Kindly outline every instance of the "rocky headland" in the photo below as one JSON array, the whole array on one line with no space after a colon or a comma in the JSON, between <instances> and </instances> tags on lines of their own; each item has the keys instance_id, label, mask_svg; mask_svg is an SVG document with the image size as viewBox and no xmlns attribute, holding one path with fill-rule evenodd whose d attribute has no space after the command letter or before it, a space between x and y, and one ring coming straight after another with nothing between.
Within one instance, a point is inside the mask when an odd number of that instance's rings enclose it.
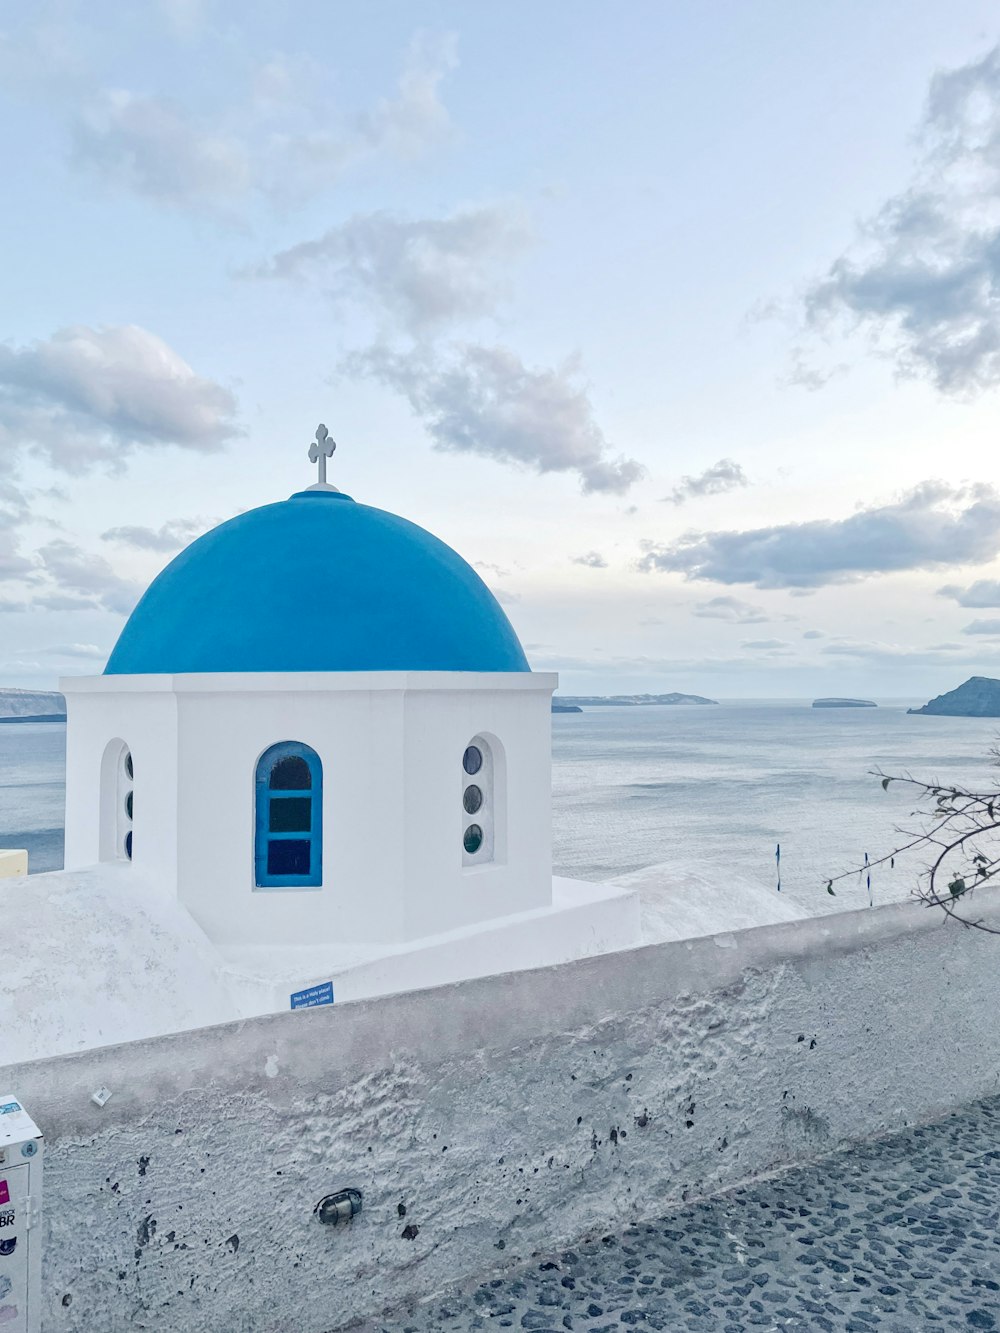
<instances>
[{"instance_id":1,"label":"rocky headland","mask_svg":"<svg viewBox=\"0 0 1000 1333\"><path fill-rule=\"evenodd\" d=\"M907 711L911 714L974 717L1000 717L1000 680L978 676L974 676L955 689L936 697L920 708L912 708Z\"/></svg>"},{"instance_id":2,"label":"rocky headland","mask_svg":"<svg viewBox=\"0 0 1000 1333\"><path fill-rule=\"evenodd\" d=\"M66 720L66 708L64 696L56 692L39 692L13 688L0 688L0 723Z\"/></svg>"},{"instance_id":3,"label":"rocky headland","mask_svg":"<svg viewBox=\"0 0 1000 1333\"><path fill-rule=\"evenodd\" d=\"M874 708L879 706L873 701L849 698L830 697L817 699L812 702L812 708Z\"/></svg>"}]
</instances>

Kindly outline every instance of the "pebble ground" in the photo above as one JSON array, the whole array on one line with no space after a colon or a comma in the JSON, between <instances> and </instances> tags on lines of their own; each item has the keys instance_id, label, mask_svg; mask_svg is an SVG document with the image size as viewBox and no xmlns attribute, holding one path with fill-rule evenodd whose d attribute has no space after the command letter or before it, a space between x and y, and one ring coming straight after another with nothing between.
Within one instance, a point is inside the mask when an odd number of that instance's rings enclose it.
<instances>
[{"instance_id":1,"label":"pebble ground","mask_svg":"<svg viewBox=\"0 0 1000 1333\"><path fill-rule=\"evenodd\" d=\"M921 1333L925 1330L1000 1330L1000 1098L953 1115L941 1123L847 1151L613 1235L593 1237L569 1250L536 1259L531 1266L498 1279L474 1285L364 1326L369 1333L462 1333L482 1329L531 1330L535 1333L620 1333L626 1329L695 1333L743 1333L747 1330L780 1330L784 1333Z\"/></svg>"}]
</instances>

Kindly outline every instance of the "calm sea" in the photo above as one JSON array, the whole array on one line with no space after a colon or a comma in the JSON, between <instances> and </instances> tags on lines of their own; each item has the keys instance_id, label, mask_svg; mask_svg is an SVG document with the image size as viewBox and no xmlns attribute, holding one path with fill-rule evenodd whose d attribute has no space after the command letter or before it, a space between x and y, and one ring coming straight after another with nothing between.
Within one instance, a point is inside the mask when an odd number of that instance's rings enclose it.
<instances>
[{"instance_id":1,"label":"calm sea","mask_svg":"<svg viewBox=\"0 0 1000 1333\"><path fill-rule=\"evenodd\" d=\"M859 881L845 881L834 900L824 893L827 877L893 849L895 825L911 823L912 794L891 785L886 793L868 771L875 768L956 782L1000 784L1000 771L991 767L988 752L1000 729L1000 720L907 716L905 703L882 704L878 709L816 710L806 701L736 701L715 706L608 708L554 716L554 855L558 873L599 880L659 863L710 878L721 876L776 888L775 848L780 842L782 892L818 911L860 906L868 902L867 887ZM907 896L916 873L903 861L895 871L878 871L871 877L874 900Z\"/></svg>"},{"instance_id":2,"label":"calm sea","mask_svg":"<svg viewBox=\"0 0 1000 1333\"><path fill-rule=\"evenodd\" d=\"M61 723L0 723L0 848L27 848L29 855L29 870L37 872L61 868L63 860L65 725Z\"/></svg>"},{"instance_id":3,"label":"calm sea","mask_svg":"<svg viewBox=\"0 0 1000 1333\"><path fill-rule=\"evenodd\" d=\"M1000 776L987 754L1000 731L1000 720L907 716L905 703L860 710L813 710L806 701L743 701L710 706L588 709L584 714L553 715L553 820L555 869L561 874L599 881L654 864L776 888L775 846L780 842L783 892L819 911L867 903L867 888L859 882L846 882L835 901L823 893L826 877L891 849L896 825L908 823L913 799L900 787L884 792L868 771L875 767L947 781L1000 784ZM0 725L0 846L27 847L33 872L61 867L65 728L59 724ZM906 895L913 875L903 867L873 874L872 891L876 900Z\"/></svg>"}]
</instances>

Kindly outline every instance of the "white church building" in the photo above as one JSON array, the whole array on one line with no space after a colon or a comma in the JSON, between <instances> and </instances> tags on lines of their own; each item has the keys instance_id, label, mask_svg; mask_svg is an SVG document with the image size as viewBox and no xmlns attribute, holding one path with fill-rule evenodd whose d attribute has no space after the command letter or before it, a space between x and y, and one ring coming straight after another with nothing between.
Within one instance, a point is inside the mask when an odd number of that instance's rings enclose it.
<instances>
[{"instance_id":1,"label":"white church building","mask_svg":"<svg viewBox=\"0 0 1000 1333\"><path fill-rule=\"evenodd\" d=\"M205 1021L384 993L561 962L640 943L639 901L628 889L553 878L551 862L551 699L557 676L533 671L501 606L468 562L422 527L343 494L325 481L325 461L334 446L321 427L310 455L320 462L320 482L281 501L242 513L198 538L155 578L124 627L102 676L61 681L68 704L65 870L27 881L73 882L78 933L80 898L113 888L117 924L96 910L91 929L136 944L121 914L158 913L148 946L201 971L212 998ZM138 960L109 961L107 937L98 952L123 990L144 985ZM151 1033L102 1033L102 1042ZM75 952L80 967L93 952L84 944Z\"/></svg>"}]
</instances>

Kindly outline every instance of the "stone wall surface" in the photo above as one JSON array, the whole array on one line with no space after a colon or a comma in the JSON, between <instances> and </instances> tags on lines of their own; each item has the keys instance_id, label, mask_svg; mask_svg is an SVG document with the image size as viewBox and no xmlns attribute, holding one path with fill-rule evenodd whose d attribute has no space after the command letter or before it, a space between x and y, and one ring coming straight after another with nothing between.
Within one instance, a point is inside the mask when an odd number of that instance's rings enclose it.
<instances>
[{"instance_id":1,"label":"stone wall surface","mask_svg":"<svg viewBox=\"0 0 1000 1333\"><path fill-rule=\"evenodd\" d=\"M552 968L308 1011L290 1013L0 1069L0 1089L17 1094L47 1135L45 1222L45 1333L147 1329L186 1333L322 1333L465 1278L497 1271L589 1234L601 1234L785 1165L937 1116L1000 1087L1000 939L950 926L920 907L905 904L636 949ZM348 1185L364 1192L364 1211L348 1226L323 1227L312 1214L321 1196ZM101 1110L89 1098L101 1084L114 1094Z\"/></svg>"}]
</instances>

